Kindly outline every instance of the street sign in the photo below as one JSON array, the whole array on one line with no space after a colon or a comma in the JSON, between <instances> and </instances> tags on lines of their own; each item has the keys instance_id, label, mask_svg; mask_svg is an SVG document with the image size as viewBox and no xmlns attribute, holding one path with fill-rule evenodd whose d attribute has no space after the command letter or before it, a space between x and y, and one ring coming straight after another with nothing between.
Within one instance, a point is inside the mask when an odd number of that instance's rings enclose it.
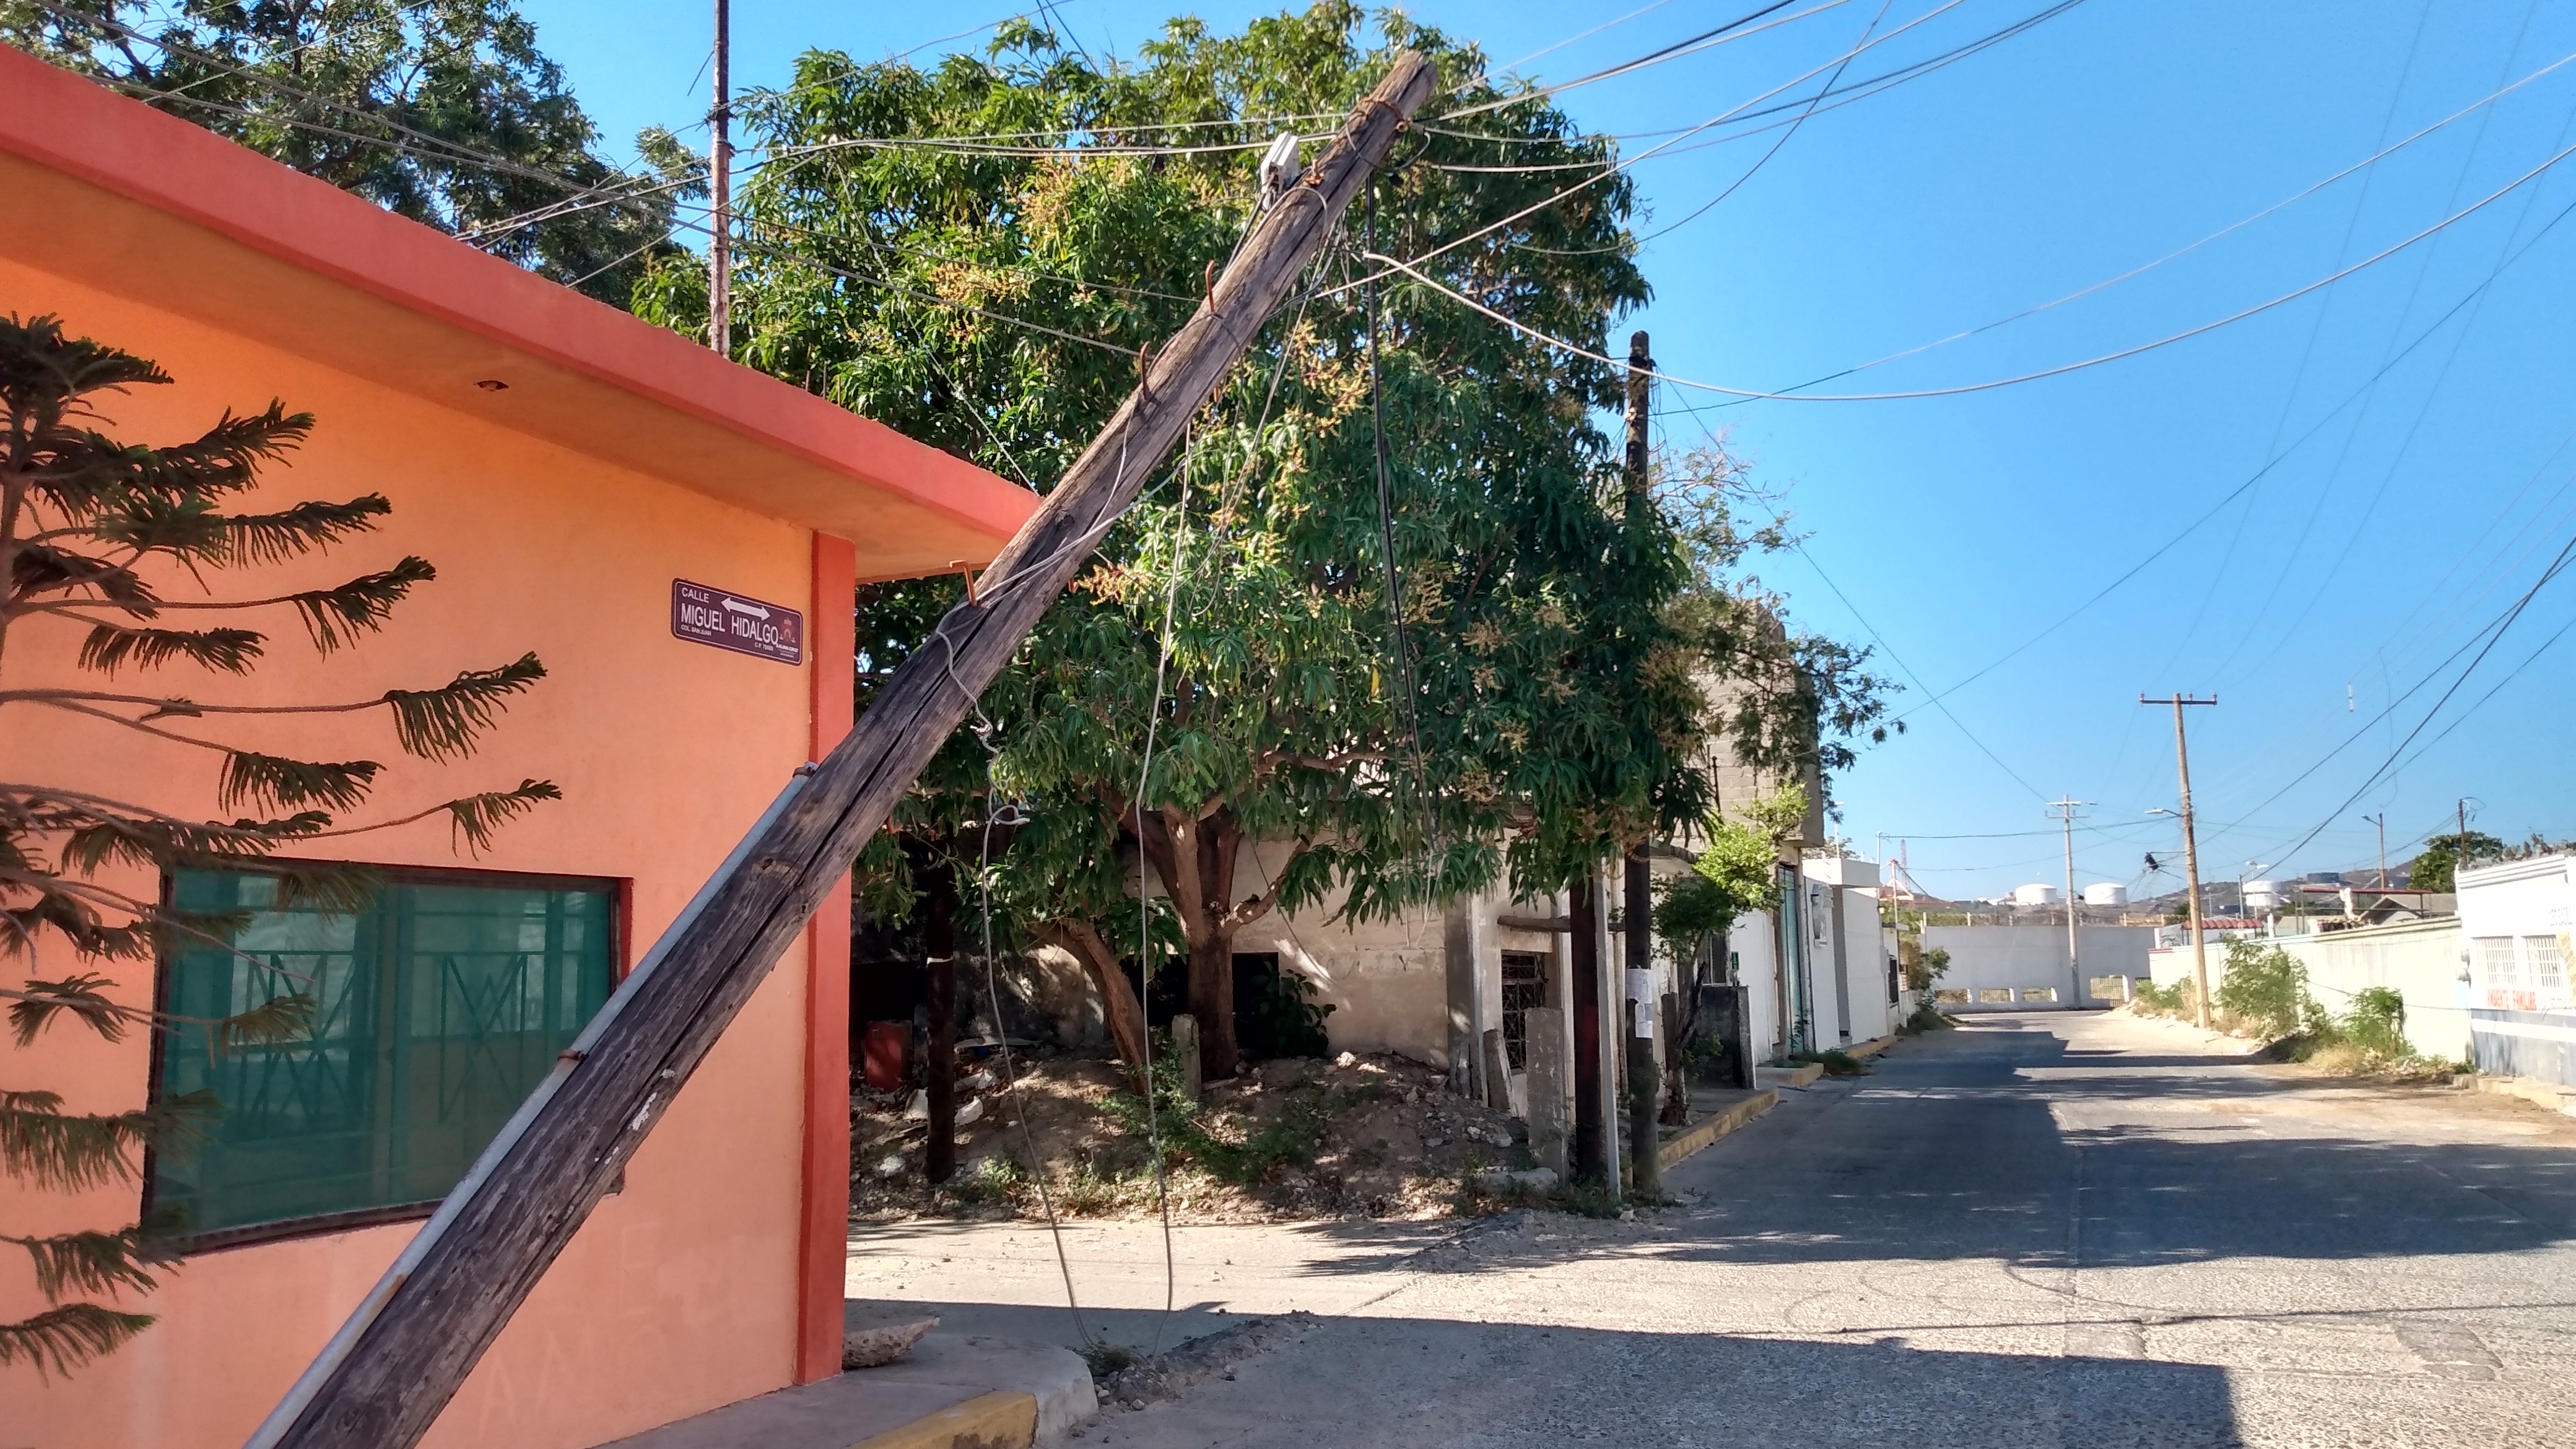
<instances>
[{"instance_id":1,"label":"street sign","mask_svg":"<svg viewBox=\"0 0 2576 1449\"><path fill-rule=\"evenodd\" d=\"M747 598L712 587L675 579L672 591L672 631L675 637L792 665L802 663L803 618L799 611L776 604Z\"/></svg>"}]
</instances>

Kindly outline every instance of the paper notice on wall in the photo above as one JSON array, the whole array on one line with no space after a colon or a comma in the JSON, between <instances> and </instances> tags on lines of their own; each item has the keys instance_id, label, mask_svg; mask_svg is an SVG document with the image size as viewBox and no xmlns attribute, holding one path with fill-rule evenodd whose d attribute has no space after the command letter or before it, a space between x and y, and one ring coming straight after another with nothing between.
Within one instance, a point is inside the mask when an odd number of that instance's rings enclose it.
<instances>
[{"instance_id":1,"label":"paper notice on wall","mask_svg":"<svg viewBox=\"0 0 2576 1449\"><path fill-rule=\"evenodd\" d=\"M1654 1003L1640 996L1633 1001L1633 1033L1637 1038L1652 1040L1656 1035ZM1631 973L1638 976L1645 973Z\"/></svg>"},{"instance_id":2,"label":"paper notice on wall","mask_svg":"<svg viewBox=\"0 0 2576 1449\"><path fill-rule=\"evenodd\" d=\"M1652 971L1632 968L1626 971L1626 997L1634 1001L1650 1003L1653 998Z\"/></svg>"}]
</instances>

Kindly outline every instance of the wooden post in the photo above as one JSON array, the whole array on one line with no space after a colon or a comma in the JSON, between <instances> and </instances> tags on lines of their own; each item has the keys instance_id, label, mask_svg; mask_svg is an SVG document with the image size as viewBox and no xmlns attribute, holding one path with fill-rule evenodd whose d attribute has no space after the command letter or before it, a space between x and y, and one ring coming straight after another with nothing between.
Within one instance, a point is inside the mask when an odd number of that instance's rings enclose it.
<instances>
[{"instance_id":1,"label":"wooden post","mask_svg":"<svg viewBox=\"0 0 2576 1449\"><path fill-rule=\"evenodd\" d=\"M1651 969L1651 893L1648 866L1642 847L1631 851L1626 862L1623 904L1628 1036L1627 1053L1629 1191L1651 1199L1660 1196L1660 1078L1657 1045L1656 1001Z\"/></svg>"},{"instance_id":2,"label":"wooden post","mask_svg":"<svg viewBox=\"0 0 2576 1449\"><path fill-rule=\"evenodd\" d=\"M1196 1103L1201 1100L1203 1085L1202 1065L1200 1057L1201 1036L1198 1022L1194 1016L1184 1013L1175 1016L1170 1024L1174 1055L1180 1070L1180 1093L1185 1100Z\"/></svg>"},{"instance_id":3,"label":"wooden post","mask_svg":"<svg viewBox=\"0 0 2576 1449\"><path fill-rule=\"evenodd\" d=\"M1147 363L1135 391L984 575L975 595L951 610L830 756L790 787L627 979L249 1441L251 1449L413 1449L785 949L963 717L1276 312L1436 80L1427 59L1407 51L1356 109L1321 161L1262 215L1190 321Z\"/></svg>"},{"instance_id":4,"label":"wooden post","mask_svg":"<svg viewBox=\"0 0 2576 1449\"><path fill-rule=\"evenodd\" d=\"M1510 1112L1508 1054L1502 1031L1498 1028L1488 1028L1481 1035L1480 1061L1484 1078L1484 1103L1490 1110L1506 1113Z\"/></svg>"},{"instance_id":5,"label":"wooden post","mask_svg":"<svg viewBox=\"0 0 2576 1449\"><path fill-rule=\"evenodd\" d=\"M1531 1008L1524 1014L1527 1043L1526 1105L1530 1147L1539 1164L1556 1173L1561 1182L1570 1179L1568 1115L1569 1091L1566 1069L1566 1042L1564 1016L1557 1008Z\"/></svg>"},{"instance_id":6,"label":"wooden post","mask_svg":"<svg viewBox=\"0 0 2576 1449\"><path fill-rule=\"evenodd\" d=\"M955 1172L956 945L955 914L957 895L954 865L944 859L933 859L922 877L923 943L926 975L924 999L927 1018L927 1043L923 1065L929 1127L925 1153L925 1178L931 1185L946 1182Z\"/></svg>"},{"instance_id":7,"label":"wooden post","mask_svg":"<svg viewBox=\"0 0 2576 1449\"><path fill-rule=\"evenodd\" d=\"M1605 1130L1602 1042L1601 962L1597 926L1601 906L1598 871L1588 868L1571 890L1571 963L1574 1109L1572 1167L1574 1174L1596 1181L1608 1181L1612 1174Z\"/></svg>"}]
</instances>

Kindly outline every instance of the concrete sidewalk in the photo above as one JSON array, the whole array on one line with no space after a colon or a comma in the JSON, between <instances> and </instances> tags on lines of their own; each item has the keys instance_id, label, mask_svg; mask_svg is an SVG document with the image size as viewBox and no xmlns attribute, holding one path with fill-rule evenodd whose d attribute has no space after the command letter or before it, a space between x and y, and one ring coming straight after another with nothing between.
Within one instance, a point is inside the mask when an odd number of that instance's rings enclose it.
<instances>
[{"instance_id":1,"label":"concrete sidewalk","mask_svg":"<svg viewBox=\"0 0 2576 1449\"><path fill-rule=\"evenodd\" d=\"M752 1398L615 1442L602 1449L967 1449L1021 1449L1057 1442L1098 1412L1093 1382L1084 1359L1063 1347L963 1331L943 1322L899 1361ZM853 1302L845 1310L855 1319L879 1318L882 1305Z\"/></svg>"},{"instance_id":2,"label":"concrete sidewalk","mask_svg":"<svg viewBox=\"0 0 2576 1449\"><path fill-rule=\"evenodd\" d=\"M1166 1315L1165 1246L1158 1219L1080 1220L1064 1224L1063 1243L1082 1323L1096 1339L1146 1352L1158 1352L1254 1318L1301 1310L1329 1316L1355 1313L1413 1280L1416 1256L1451 1240L1466 1224L1459 1220L1175 1225L1171 1234L1171 1311ZM852 1228L845 1290L851 1298L913 1303L942 1315L943 1332L978 1334L1082 1350L1084 1335L1067 1303L1066 1271L1043 1223L914 1221Z\"/></svg>"}]
</instances>

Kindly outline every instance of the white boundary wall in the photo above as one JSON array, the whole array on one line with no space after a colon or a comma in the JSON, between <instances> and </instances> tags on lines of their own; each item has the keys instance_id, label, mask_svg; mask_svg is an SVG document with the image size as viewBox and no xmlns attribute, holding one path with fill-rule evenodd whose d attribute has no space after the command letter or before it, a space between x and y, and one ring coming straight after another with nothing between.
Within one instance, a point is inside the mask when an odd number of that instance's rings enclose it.
<instances>
[{"instance_id":1,"label":"white boundary wall","mask_svg":"<svg viewBox=\"0 0 2576 1449\"><path fill-rule=\"evenodd\" d=\"M1934 983L1936 1003L1943 1011L2061 1009L2119 1004L2126 994L2078 997L2063 924L2048 926L1931 926L1924 932L1924 949L1946 949L1951 955L1947 972ZM2078 926L2078 949L2087 992L2098 977L2140 978L2148 975L2153 927ZM1966 992L1966 1000L1940 994Z\"/></svg>"}]
</instances>

